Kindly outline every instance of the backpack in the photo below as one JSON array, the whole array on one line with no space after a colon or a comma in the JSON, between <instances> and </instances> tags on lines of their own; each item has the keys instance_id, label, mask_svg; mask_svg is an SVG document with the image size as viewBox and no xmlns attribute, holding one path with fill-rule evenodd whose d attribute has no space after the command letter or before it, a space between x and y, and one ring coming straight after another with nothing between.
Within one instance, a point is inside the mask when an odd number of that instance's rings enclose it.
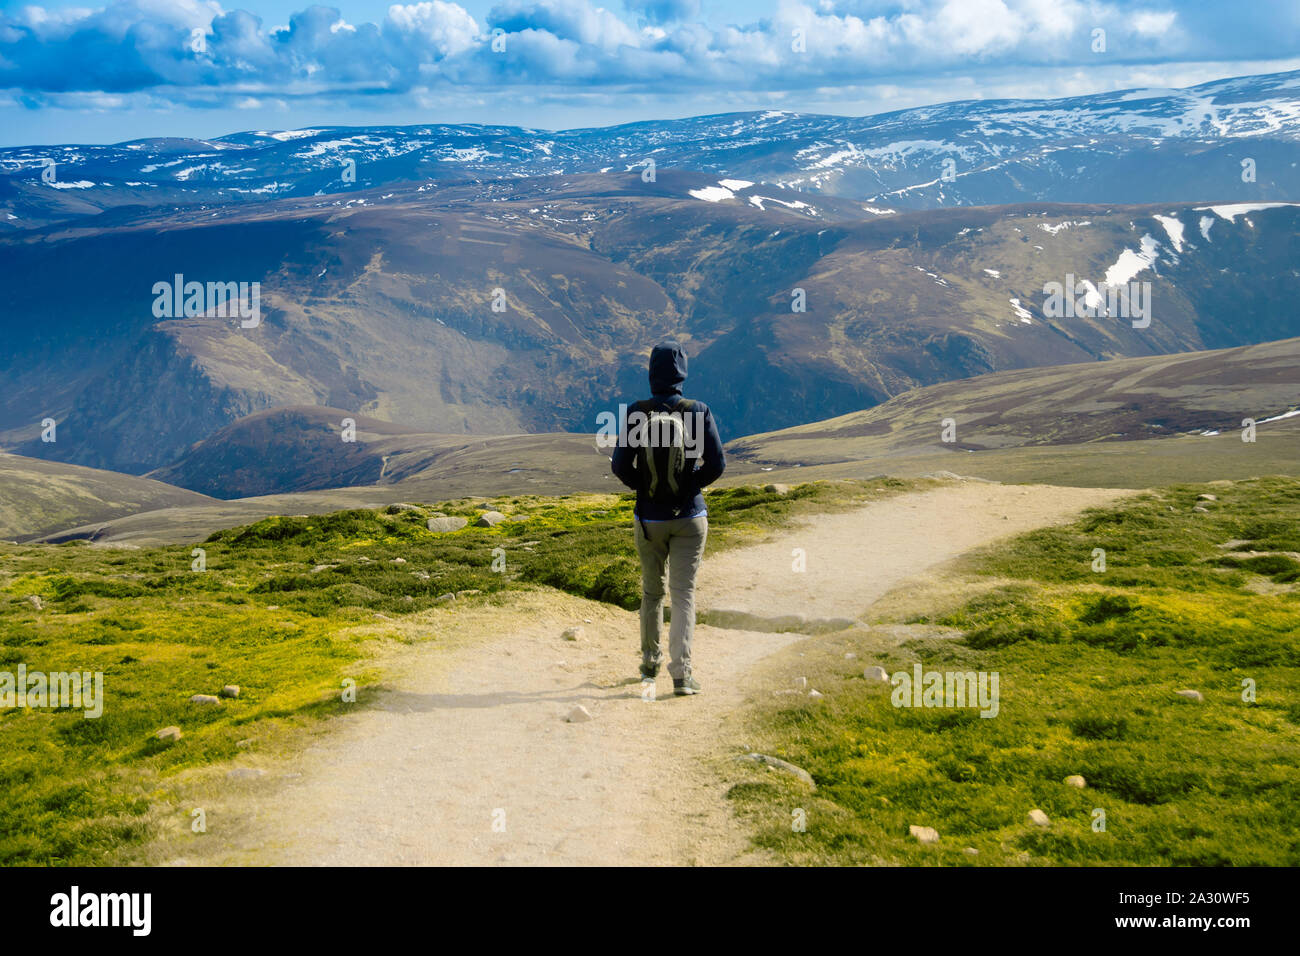
<instances>
[{"instance_id":1,"label":"backpack","mask_svg":"<svg viewBox=\"0 0 1300 956\"><path fill-rule=\"evenodd\" d=\"M660 403L653 401L640 402L634 407L647 416L648 420L645 430L646 442L637 448L637 466L642 491L649 501L675 509L680 505L687 482L685 480L694 469L686 455L684 415L693 405L690 401L680 398L666 407L657 407Z\"/></svg>"}]
</instances>

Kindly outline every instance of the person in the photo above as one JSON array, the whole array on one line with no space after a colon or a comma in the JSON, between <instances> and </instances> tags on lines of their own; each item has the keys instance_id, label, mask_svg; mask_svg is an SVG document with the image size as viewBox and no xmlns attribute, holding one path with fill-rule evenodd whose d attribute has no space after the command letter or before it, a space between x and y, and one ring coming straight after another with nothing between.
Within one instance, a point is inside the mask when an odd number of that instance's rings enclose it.
<instances>
[{"instance_id":1,"label":"person","mask_svg":"<svg viewBox=\"0 0 1300 956\"><path fill-rule=\"evenodd\" d=\"M680 344L669 340L652 348L648 368L652 398L632 405L620 426L620 437L610 461L614 475L635 492L634 533L642 570L642 597L640 611L642 683L654 683L662 661L661 638L666 567L671 600L668 670L677 696L698 694L702 688L692 674L691 653L695 614L695 580L707 539L708 521L703 491L724 473L725 458L716 424L707 404L682 397L682 385L687 375L687 356Z\"/></svg>"}]
</instances>

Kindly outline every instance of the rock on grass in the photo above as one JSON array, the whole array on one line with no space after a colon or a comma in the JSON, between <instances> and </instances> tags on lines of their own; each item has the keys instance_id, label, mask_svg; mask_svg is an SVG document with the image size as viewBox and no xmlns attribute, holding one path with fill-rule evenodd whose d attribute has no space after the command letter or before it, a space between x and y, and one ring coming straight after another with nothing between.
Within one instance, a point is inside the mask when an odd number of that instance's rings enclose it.
<instances>
[{"instance_id":1,"label":"rock on grass","mask_svg":"<svg viewBox=\"0 0 1300 956\"><path fill-rule=\"evenodd\" d=\"M938 842L940 838L938 833L934 828L930 827L914 825L909 825L909 835L922 844L934 844Z\"/></svg>"},{"instance_id":2,"label":"rock on grass","mask_svg":"<svg viewBox=\"0 0 1300 956\"><path fill-rule=\"evenodd\" d=\"M806 770L779 758L755 752L751 752L738 757L737 759L763 764L772 769L783 772L795 777L816 790L816 785L811 775Z\"/></svg>"},{"instance_id":3,"label":"rock on grass","mask_svg":"<svg viewBox=\"0 0 1300 956\"><path fill-rule=\"evenodd\" d=\"M430 532L439 533L445 533L455 531L465 527L468 523L467 518L456 516L439 516L428 519L427 528Z\"/></svg>"}]
</instances>

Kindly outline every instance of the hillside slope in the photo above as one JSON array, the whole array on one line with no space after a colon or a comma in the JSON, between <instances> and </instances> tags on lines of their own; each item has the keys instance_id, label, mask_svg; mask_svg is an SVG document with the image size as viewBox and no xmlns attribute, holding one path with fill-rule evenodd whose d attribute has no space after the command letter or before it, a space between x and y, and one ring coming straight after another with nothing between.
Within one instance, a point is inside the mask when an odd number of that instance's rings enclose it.
<instances>
[{"instance_id":1,"label":"hillside slope","mask_svg":"<svg viewBox=\"0 0 1300 956\"><path fill-rule=\"evenodd\" d=\"M119 517L161 508L202 506L213 502L207 496L158 481L112 472L0 453L0 538L25 539L92 522L105 522Z\"/></svg>"}]
</instances>

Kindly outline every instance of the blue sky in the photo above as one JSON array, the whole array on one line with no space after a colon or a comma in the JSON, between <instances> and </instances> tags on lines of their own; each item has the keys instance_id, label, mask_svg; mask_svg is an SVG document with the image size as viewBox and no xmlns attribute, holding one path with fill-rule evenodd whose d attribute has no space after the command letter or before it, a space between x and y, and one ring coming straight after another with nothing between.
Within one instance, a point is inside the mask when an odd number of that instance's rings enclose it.
<instances>
[{"instance_id":1,"label":"blue sky","mask_svg":"<svg viewBox=\"0 0 1300 956\"><path fill-rule=\"evenodd\" d=\"M109 142L147 136L215 136L239 130L316 126L456 122L564 128L752 109L864 114L964 98L1065 96L1131 87L1184 86L1232 75L1300 69L1300 1L1261 0L1239 3L1182 0L609 0L426 0L404 4L354 0L319 6L293 0L44 0L0 0L0 143Z\"/></svg>"}]
</instances>

